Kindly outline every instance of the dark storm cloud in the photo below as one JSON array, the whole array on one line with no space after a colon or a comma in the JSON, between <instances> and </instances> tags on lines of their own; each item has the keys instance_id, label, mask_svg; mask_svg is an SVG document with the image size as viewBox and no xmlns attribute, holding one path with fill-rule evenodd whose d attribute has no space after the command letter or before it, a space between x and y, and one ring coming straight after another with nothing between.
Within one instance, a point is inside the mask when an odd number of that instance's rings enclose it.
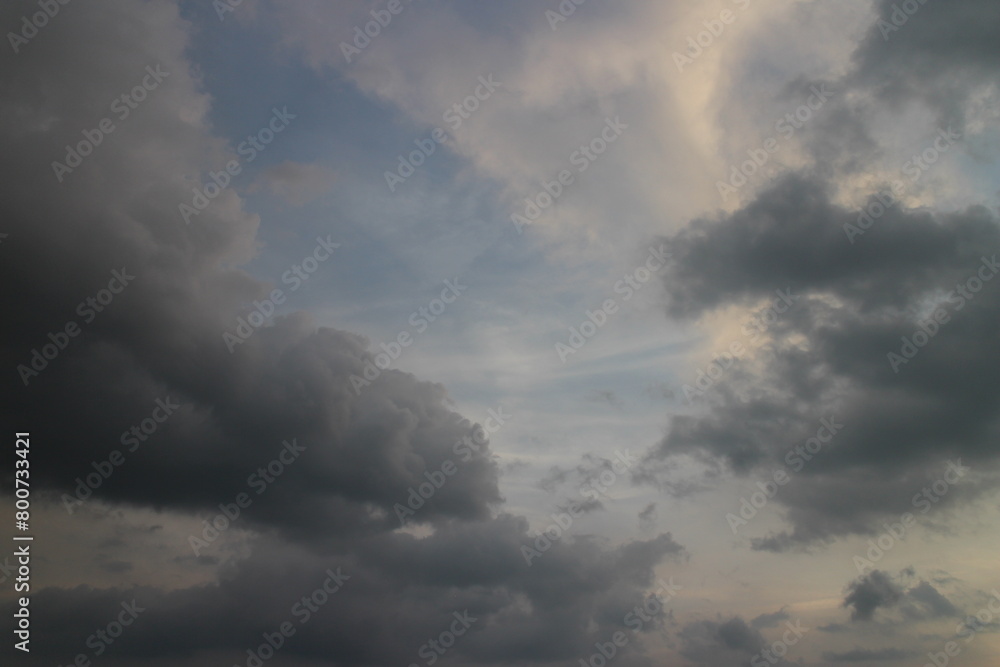
<instances>
[{"instance_id":1,"label":"dark storm cloud","mask_svg":"<svg viewBox=\"0 0 1000 667\"><path fill-rule=\"evenodd\" d=\"M978 141L992 121L990 106L995 101L1000 77L994 64L1000 56L1000 7L989 0L961 0L949 3L889 0L878 0L873 7L876 18L854 51L848 72L839 78L815 79L799 76L785 86L778 98L782 101L804 99L810 86L826 85L834 94L798 137L807 155L811 156L815 175L834 181L846 175L864 178L871 176L871 167L892 150L882 143L878 125L918 110L933 113L932 130L950 130L963 139L963 151L989 161L988 144ZM914 146L914 155L926 147Z\"/></svg>"},{"instance_id":2,"label":"dark storm cloud","mask_svg":"<svg viewBox=\"0 0 1000 667\"><path fill-rule=\"evenodd\" d=\"M879 570L875 570L870 573L859 578L848 585L847 593L843 602L843 606L851 608L851 619L855 621L870 621L879 608L892 608L902 599L903 591L892 579L888 574Z\"/></svg>"},{"instance_id":3,"label":"dark storm cloud","mask_svg":"<svg viewBox=\"0 0 1000 667\"><path fill-rule=\"evenodd\" d=\"M907 584L916 576L912 568L907 568L894 576L880 570L875 570L850 582L847 587L843 606L851 609L851 621L872 621L879 609L885 610L898 609L903 618L909 621L926 620L961 616L960 610L931 584L923 579L912 585Z\"/></svg>"},{"instance_id":4,"label":"dark storm cloud","mask_svg":"<svg viewBox=\"0 0 1000 667\"><path fill-rule=\"evenodd\" d=\"M663 278L671 317L694 319L728 306L752 307L774 298L777 290L791 290L797 303L766 328L767 349L739 360L698 401L709 413L675 415L668 435L649 454L636 479L650 482L672 455L710 456L739 475L769 474L778 467L795 474L775 499L792 528L749 540L753 549L775 551L806 548L849 533L876 533L880 521L926 510L915 497L944 474L947 459L960 459L977 470L976 483L954 485L932 508L954 506L996 486L1000 401L1000 351L997 346L1000 280L994 280L1000 236L996 214L982 206L943 212L889 205L862 234L855 235L860 215L833 202L840 178L863 174L883 150L871 129L879 112L902 113L910 105L926 104L938 114L936 131L952 123L965 135L971 98L997 82L996 58L1000 53L1000 8L994 2L906 3L884 0L875 9L882 22L873 24L853 55L851 71L827 84L836 94L804 135L803 145L815 166L786 174L732 214L700 218L663 242L671 246L674 257ZM822 417L835 417L845 428L809 461L788 453L809 441ZM891 361L933 312L948 318L913 359ZM790 98L814 83L801 77L787 85ZM968 283L982 290L969 295ZM874 195L866 204L881 207Z\"/></svg>"},{"instance_id":5,"label":"dark storm cloud","mask_svg":"<svg viewBox=\"0 0 1000 667\"><path fill-rule=\"evenodd\" d=\"M321 586L326 569L340 567L352 578L287 647L288 654L351 664L407 664L464 609L480 619L455 653L475 662L573 660L613 631L607 612L627 599L639 602L653 583L653 567L685 552L668 534L610 549L593 540L564 538L528 566L519 549L534 540L523 518L494 514L501 500L489 446L464 457L453 448L475 426L450 409L444 387L390 369L358 393L351 381L373 357L366 339L349 332L315 327L302 312L276 318L230 353L221 336L273 289L238 269L256 253L258 218L244 210L236 181L187 225L177 208L234 154L208 131L208 98L185 55L190 30L170 2L119 1L68 5L19 56L0 63L0 132L5 148L0 167L6 193L2 199L4 311L17 321L0 335L5 423L31 425L33 489L58 501L117 449L125 459L93 493L94 499L193 515L210 515L245 491L255 498L239 525L285 541L254 541L248 558L225 566L220 583L165 591L151 584L139 589L45 588L32 594L34 606L60 611L35 619L34 664L72 659L95 629L113 619L120 604L134 598L146 609L113 650L134 665L164 657L209 661L209 654L236 661L287 618L296 600ZM148 65L170 73L61 183L50 166L111 113L108 104L141 81ZM400 531L394 508L450 461L458 468L409 519L431 533L422 540ZM25 386L17 370L71 320L82 329ZM247 477L279 456L283 441L293 439L306 449L257 498ZM105 287L115 270L135 276L92 321L84 322L76 305ZM133 452L121 442L122 434L152 415L158 400L179 405ZM13 26L35 3L4 4L0 23ZM126 539L104 569L122 572L132 563ZM266 123L271 108L246 111ZM303 237L304 253L317 242Z\"/></svg>"},{"instance_id":6,"label":"dark storm cloud","mask_svg":"<svg viewBox=\"0 0 1000 667\"><path fill-rule=\"evenodd\" d=\"M948 214L890 209L854 245L848 241L843 225L856 223L858 215L831 202L826 187L816 177L790 174L744 208L718 220L698 221L668 240L675 255L665 280L671 314L693 318L728 304L749 306L774 298L775 290L790 287L797 303L768 327L769 352L739 360L704 396L708 415L675 415L670 432L648 458L651 463L674 454L711 454L739 474L785 468L793 478L777 497L793 527L791 532L755 539L755 549L783 550L845 533L869 532L879 518L896 517L919 508L914 496L944 474L949 458L992 478L997 452L1000 349L996 346L1000 280L994 280L1000 237L996 215L979 206ZM914 358L893 364L889 352L900 355L904 337L910 339L936 308L947 319ZM788 454L814 436L822 418L833 418L844 426L824 448L808 460ZM987 487L959 483L933 505L948 506Z\"/></svg>"},{"instance_id":7,"label":"dark storm cloud","mask_svg":"<svg viewBox=\"0 0 1000 667\"><path fill-rule=\"evenodd\" d=\"M2 169L9 191L3 217L11 236L1 270L6 284L18 286L5 295L7 312L18 313L18 326L5 329L2 356L7 373L5 415L38 424L32 435L52 445L37 451L38 483L68 493L116 448L127 459L94 494L103 499L194 510L211 508L248 490L248 476L278 457L286 438L304 447L301 464L292 464L247 513L247 519L303 536L321 526L352 531L378 531L399 526L393 507L451 458L460 470L421 507L415 522L449 517L484 518L500 500L496 468L486 447L464 462L452 449L474 426L446 407L444 388L391 369L358 395L350 381L372 357L365 339L347 332L317 328L301 313L277 319L229 353L221 334L234 329L243 304L264 298L272 289L233 267L251 256L258 219L244 211L230 187L187 226L178 212L178 203L190 200L193 183L183 181L234 156L184 118L205 101L183 58L183 26L166 3L122 4L67 11L63 21L53 21L20 60L5 60L2 133L8 149ZM108 115L118 125L61 184L50 165ZM143 78L147 64L157 64L169 75L127 118L119 121L107 104ZM72 319L83 330L25 386L16 371ZM114 270L136 276L100 313L80 315L76 305L106 286ZM121 435L154 413L157 399L180 405L145 443ZM115 39L115 25L134 24L134 38ZM91 46L94 35L108 35L100 50ZM60 406L60 420L46 419L53 406ZM5 19L14 22L20 8L11 6ZM304 238L307 250L317 241Z\"/></svg>"},{"instance_id":8,"label":"dark storm cloud","mask_svg":"<svg viewBox=\"0 0 1000 667\"><path fill-rule=\"evenodd\" d=\"M995 217L986 208L972 208L965 212L937 217L928 212L908 212L892 207L854 244L850 243L843 225L857 223L858 214L831 203L827 184L808 174L791 174L761 193L756 200L729 216L714 220L696 220L669 240L676 260L665 269L664 284L668 287L671 315L690 318L727 303L748 303L775 297L775 290L791 289L793 295L830 292L864 311L888 307L903 308L927 290L945 289L950 275L974 270L980 256L1000 246ZM797 315L795 307L775 325Z\"/></svg>"},{"instance_id":9,"label":"dark storm cloud","mask_svg":"<svg viewBox=\"0 0 1000 667\"><path fill-rule=\"evenodd\" d=\"M503 515L494 521L451 523L430 538L420 540L400 533L344 544L325 554L257 544L252 558L237 563L218 584L166 592L156 589L45 589L33 599L40 608L59 608L60 613L36 621L46 656L68 658L85 649L85 641L101 619L113 620L119 603L134 599L145 610L115 648L115 657L190 656L216 651L237 660L244 648L259 645L261 633L274 631L283 621L291 621L298 631L281 656L337 659L359 664L406 664L420 661L416 653L425 642L449 627L453 613L467 611L477 621L455 650L472 662L539 660L570 660L589 653L594 642L621 628L623 600L628 609L642 602L644 590L654 585L651 568L666 558L675 558L684 552L667 534L646 542L632 542L610 552L587 540L558 544L528 568L518 550L527 534L524 519ZM318 611L308 614L295 604L324 584L328 569L347 577Z\"/></svg>"},{"instance_id":10,"label":"dark storm cloud","mask_svg":"<svg viewBox=\"0 0 1000 667\"><path fill-rule=\"evenodd\" d=\"M937 112L941 124L962 127L966 119L966 103L978 86L997 82L999 76L995 64L1000 54L1000 6L990 0L962 0L947 2L900 2L896 0L879 0L875 9L879 19L870 29L854 55L855 70L849 78L849 83L870 91L896 109L908 101L919 100Z\"/></svg>"},{"instance_id":11,"label":"dark storm cloud","mask_svg":"<svg viewBox=\"0 0 1000 667\"><path fill-rule=\"evenodd\" d=\"M111 559L107 560L102 560L100 567L110 573L122 573L127 572L133 569L133 564L129 562L118 560Z\"/></svg>"}]
</instances>

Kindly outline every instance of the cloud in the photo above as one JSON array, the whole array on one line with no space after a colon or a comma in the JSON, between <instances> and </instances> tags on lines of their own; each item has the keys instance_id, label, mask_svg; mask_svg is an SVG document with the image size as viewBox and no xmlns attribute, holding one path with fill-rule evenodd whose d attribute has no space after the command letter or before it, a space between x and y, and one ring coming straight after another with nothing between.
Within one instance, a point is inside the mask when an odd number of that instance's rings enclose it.
<instances>
[{"instance_id":1,"label":"cloud","mask_svg":"<svg viewBox=\"0 0 1000 667\"><path fill-rule=\"evenodd\" d=\"M61 611L35 619L36 636L53 638L32 646L31 661L46 664L84 649L85 638L133 597L148 609L115 647L116 654L136 665L162 655L191 664L240 660L286 617L296 599L321 585L326 568L342 566L351 580L287 648L288 654L346 664L403 663L433 634L448 626L453 612L466 609L485 618L459 650L470 662L571 659L613 630L605 611L622 598L641 600L653 583L654 568L685 553L669 534L608 548L589 539L566 537L528 567L519 548L533 540L526 519L502 513L497 467L488 444L464 458L454 448L476 425L451 409L445 387L390 368L360 392L352 379L374 362L368 339L348 331L316 326L306 312L277 314L230 352L222 336L274 289L239 268L255 257L259 222L233 188L225 188L187 224L178 209L237 153L211 130L208 115L212 103L186 54L193 28L170 2L117 1L68 7L74 20L53 20L20 59L4 59L2 100L4 152L0 168L8 193L1 205L5 229L0 277L17 288L5 292L4 310L18 314L18 326L3 329L0 356L8 369L2 415L9 423L32 423L32 438L47 445L32 451L33 490L62 512L88 475L117 448L126 462L103 479L91 502L156 510L164 521L197 525L245 492L254 500L238 520L246 552L205 555L198 563L225 562L215 583L177 586L168 572L138 588L42 587L32 599L41 608ZM149 65L169 72L161 85L59 183L51 166L109 113L108 104L142 80ZM284 164L267 171L259 183L301 202L324 177L321 169ZM449 461L459 469L411 517L420 538L402 530L394 508ZM25 385L15 368L32 363L32 350L46 345L72 320L81 328L52 359L42 359ZM285 440L305 448L258 496L247 480L278 458ZM92 317L79 314L78 304L107 287L114 270L135 277ZM158 400L178 404L152 435L128 450L129 428L150 420ZM134 562L126 542L103 567L122 573ZM0 10L6 25L17 23L23 8L12 3ZM174 560L181 572L194 560Z\"/></svg>"},{"instance_id":2,"label":"cloud","mask_svg":"<svg viewBox=\"0 0 1000 667\"><path fill-rule=\"evenodd\" d=\"M102 499L206 512L248 490L248 474L277 457L285 439L297 439L308 465L290 465L277 486L258 499L247 521L308 540L322 528L361 534L391 530L399 525L392 508L447 459L458 459L452 446L475 427L445 406L445 389L392 368L359 394L350 380L373 358L365 339L349 332L316 328L303 312L276 317L230 353L223 338L247 312L243 304L264 298L272 289L235 267L251 258L258 222L231 190L224 191L188 226L178 213L178 203L191 200L191 187L183 175L203 173L232 154L198 122L184 122L184 115L207 108L182 56L187 28L166 3L121 4L81 15L82 25L104 35L116 22L109 16L130 16L147 42L113 40L91 55L81 43L79 54L57 69L36 58L17 62L7 105L59 120L20 140L12 125L5 130L12 140L5 172L19 193L5 205L12 247L2 270L8 279L36 274L7 304L25 313L18 328L5 334L3 355L10 368L31 363L31 350L48 342L47 333L75 319L84 331L24 387L15 373L5 411L42 422L49 405L67 404L61 420L41 429L39 435L61 444L39 452L40 484L68 492L122 441L121 433L149 415L161 398L181 405L148 442L128 456L128 475L113 475L99 488ZM63 184L55 184L49 163L92 122L100 106L141 77L145 63L160 63L170 76ZM462 463L461 471L424 504L417 521L453 518L484 519L500 501L496 468L487 447ZM76 305L108 283L109 275L124 267L135 279L89 324ZM82 39L74 27L53 22L51 39L71 44ZM85 91L77 90L72 81L85 77L93 84Z\"/></svg>"},{"instance_id":3,"label":"cloud","mask_svg":"<svg viewBox=\"0 0 1000 667\"><path fill-rule=\"evenodd\" d=\"M862 576L848 585L847 593L843 602L843 606L852 608L851 617L852 621L870 621L879 608L887 609L893 607L899 603L903 596L903 590L894 582L888 574L879 570L875 570L870 573Z\"/></svg>"},{"instance_id":4,"label":"cloud","mask_svg":"<svg viewBox=\"0 0 1000 667\"><path fill-rule=\"evenodd\" d=\"M782 621L790 619L789 614L782 608L776 612L759 615L751 620L750 624L753 628L758 629L775 627Z\"/></svg>"},{"instance_id":5,"label":"cloud","mask_svg":"<svg viewBox=\"0 0 1000 667\"><path fill-rule=\"evenodd\" d=\"M943 474L949 457L963 457L983 474L976 484L955 486L940 504L945 507L996 487L996 451L992 444L1000 428L994 407L1000 396L996 312L1000 302L1000 284L979 277L992 279L1000 238L997 216L982 206L945 214L895 208L882 215L874 229L853 245L846 238L843 225L855 223L858 215L832 202L823 181L807 174L793 174L779 180L744 208L716 219L693 221L688 228L667 239L675 255L663 281L669 297L668 311L677 317L698 318L724 308L752 308L775 297L776 290L791 291L796 303L762 332L758 326L749 333L767 340L773 353L740 360L708 390L702 402L707 412L677 415L669 432L646 456L651 463L680 455L710 455L741 476L782 466L793 476L777 497L793 529L756 540L754 548L778 551L821 542L843 534L873 532L878 520L916 511L914 495ZM815 435L821 419L831 417L845 426L826 447L807 460L789 453ZM934 329L935 336L910 360L893 362L905 345L922 327ZM944 324L925 324L933 313L946 320Z\"/></svg>"},{"instance_id":6,"label":"cloud","mask_svg":"<svg viewBox=\"0 0 1000 667\"><path fill-rule=\"evenodd\" d=\"M705 620L689 623L683 626L678 634L680 645L679 651L682 656L700 665L749 664L751 659L761 653L769 644L760 632L737 615L725 620ZM769 655L770 664L782 667L793 664L774 655Z\"/></svg>"},{"instance_id":7,"label":"cloud","mask_svg":"<svg viewBox=\"0 0 1000 667\"><path fill-rule=\"evenodd\" d=\"M644 532L648 532L654 529L658 519L657 508L657 504L654 502L646 505L638 514L639 528Z\"/></svg>"},{"instance_id":8,"label":"cloud","mask_svg":"<svg viewBox=\"0 0 1000 667\"><path fill-rule=\"evenodd\" d=\"M1000 54L1000 8L987 0L962 0L945 4L921 3L917 12L899 14L898 1L880 0L874 8L879 19L873 24L855 52L855 68L848 80L854 85L869 90L894 108L914 99L936 110L940 125L952 124L963 129L970 120L969 98L980 92L983 86L993 86L993 96L997 94L996 86L1000 79L991 64Z\"/></svg>"},{"instance_id":9,"label":"cloud","mask_svg":"<svg viewBox=\"0 0 1000 667\"><path fill-rule=\"evenodd\" d=\"M906 581L915 578L915 571L911 568L906 568L895 577L883 571L875 570L851 582L848 586L843 605L852 609L851 620L871 621L878 609L888 610L898 609L903 619L910 621L928 620L961 616L960 610L931 584L921 579L916 584L906 587Z\"/></svg>"},{"instance_id":10,"label":"cloud","mask_svg":"<svg viewBox=\"0 0 1000 667\"><path fill-rule=\"evenodd\" d=\"M960 611L932 585L924 580L917 585L907 591L907 600L913 604L914 609L904 609L904 613L911 617L918 618L952 617L961 615Z\"/></svg>"},{"instance_id":11,"label":"cloud","mask_svg":"<svg viewBox=\"0 0 1000 667\"><path fill-rule=\"evenodd\" d=\"M624 407L624 403L613 390L594 390L586 396L586 400L593 403L606 404L617 410L622 410Z\"/></svg>"},{"instance_id":12,"label":"cloud","mask_svg":"<svg viewBox=\"0 0 1000 667\"><path fill-rule=\"evenodd\" d=\"M283 653L293 657L329 660L332 655L354 664L407 661L425 641L450 625L452 612L466 610L479 620L459 649L469 662L487 662L538 659L571 659L617 628L618 623L606 621L623 597L640 604L644 589L652 584L650 569L665 558L675 558L684 551L667 534L646 542L634 542L609 552L589 541L558 544L527 568L519 551L527 526L523 519L503 515L494 521L456 523L421 541L403 533L342 545L336 555L256 543L251 558L237 562L220 583L167 592L149 586L133 589L43 589L33 600L42 607L63 611L37 620L36 632L61 638L41 649L47 656L71 654L82 648L96 621L113 618L118 603L135 598L146 611L116 647L116 655L138 659L153 653L174 658L219 652L231 661L259 642L260 632L274 630L282 621L291 621L299 632ZM306 624L294 603L321 585L329 568L350 578Z\"/></svg>"},{"instance_id":13,"label":"cloud","mask_svg":"<svg viewBox=\"0 0 1000 667\"><path fill-rule=\"evenodd\" d=\"M32 428L34 510L92 526L97 557L41 521L69 568L34 589L36 644L27 664L66 662L133 597L146 610L106 659L138 666L240 663L334 567L351 577L271 664L413 664L420 648L464 610L479 620L447 659L464 664L575 664L615 632L667 565L738 572L707 526L724 513L712 502L672 503L783 468L792 473L744 544L763 552L806 551L815 578L787 608L814 608L840 584L819 548L848 535L875 535L910 512L922 526L964 534L957 513L999 487L1000 280L963 295L1000 252L1000 218L974 179L988 179L997 104L998 8L983 0L923 3L898 31L882 32L898 0L863 4L758 2L698 59L697 71L678 73L670 55L728 2L585 4L554 31L537 3L412 3L350 64L340 44L372 19L373 6L303 0L278 6L248 2L217 24L214 9L168 0L112 0L65 6L16 57L0 62L2 217L0 271L11 325L0 334L0 355L8 370L0 415ZM439 348L358 388L380 350L347 317L389 309L416 272L375 264L364 276L351 271L316 315L281 307L231 351L224 338L276 289L248 272L264 244L254 204L304 206L320 199L330 209L312 223L341 242L356 268L369 263L372 238L403 264L476 267L477 314L505 298L517 299L466 349L442 331ZM557 311L615 283L605 279L653 234L671 247L672 261L617 328L639 337L642 317L664 312L673 320L648 357L631 344L626 381L652 398L623 421L621 391L578 391L588 372L560 375L563 399L544 396L514 436L522 458L498 457L492 442L463 457L454 446L477 428L456 406L517 390L523 406L547 392L545 356L528 354L523 328L562 330ZM622 667L670 663L668 649L699 665L745 664L770 645L763 634L790 619L778 586L761 599L726 596L727 614L710 618L691 608L662 616L618 660ZM961 616L946 579L875 571L848 584L842 601L854 623L818 625L839 638ZM239 152L225 139L277 106L326 98L344 106L300 121L279 138L295 148L248 182L237 177L187 222L178 210ZM674 406L678 357L689 352L699 326L715 341L764 313L778 293L794 295L795 306L759 329L760 353L739 360L691 405ZM836 94L722 212L714 182L757 133L823 83ZM629 128L514 245L508 217L611 118L620 116ZM483 75L503 82L393 199L378 176L433 128L450 126L442 112L471 95ZM537 487L574 498L615 540L568 531L530 565L522 554L539 529L513 511L547 515L528 477L549 466ZM304 448L208 552L194 557L182 538L245 493L292 440ZM888 208L879 195L907 158L949 124L962 131L953 151ZM153 69L170 73L76 165L66 151L86 144L115 101ZM623 484L624 473L589 441L655 443L628 476L668 494L668 509ZM890 661L910 656L903 648L862 646L846 637L826 662ZM501 350L506 367L498 378L466 381L474 354ZM86 321L79 307L121 273L135 277ZM162 401L179 405L135 450L127 444ZM278 219L283 247L315 244L290 213ZM801 455L823 419L844 425L815 455ZM951 461L961 461L970 472L928 501ZM0 19L14 27L38 4L29 0L0 8ZM887 208L860 234L858 205ZM750 560L767 575L785 560L761 553ZM615 334L606 328L600 354L617 364ZM255 57L281 76L271 81L244 64ZM929 339L912 358L901 350L921 331ZM487 228L495 242L465 258ZM674 537L691 535L707 552L685 548ZM332 147L336 171L314 155ZM579 439L550 437L567 423ZM220 34L239 47L219 56ZM413 513L404 527L397 512L411 502ZM823 647L803 647L807 661Z\"/></svg>"}]
</instances>

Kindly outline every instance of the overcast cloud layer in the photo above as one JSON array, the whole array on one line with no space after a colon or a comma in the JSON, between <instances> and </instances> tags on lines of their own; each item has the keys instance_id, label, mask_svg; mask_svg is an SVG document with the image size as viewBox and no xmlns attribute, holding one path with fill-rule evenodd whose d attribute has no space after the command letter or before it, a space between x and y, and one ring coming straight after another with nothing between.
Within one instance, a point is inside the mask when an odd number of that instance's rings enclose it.
<instances>
[{"instance_id":1,"label":"overcast cloud layer","mask_svg":"<svg viewBox=\"0 0 1000 667\"><path fill-rule=\"evenodd\" d=\"M940 655L967 667L994 665L1000 652L1000 581L996 576L1000 423L999 6L989 0L622 2L318 2L111 0L97 3L11 2L0 8L8 48L0 63L0 268L4 297L2 420L9 433L30 431L30 589L15 588L18 542L0 552L0 605L8 624L4 664L365 666L498 665L576 666L921 665ZM8 449L0 492L13 526L19 463ZM30 652L9 632L30 594Z\"/></svg>"}]
</instances>

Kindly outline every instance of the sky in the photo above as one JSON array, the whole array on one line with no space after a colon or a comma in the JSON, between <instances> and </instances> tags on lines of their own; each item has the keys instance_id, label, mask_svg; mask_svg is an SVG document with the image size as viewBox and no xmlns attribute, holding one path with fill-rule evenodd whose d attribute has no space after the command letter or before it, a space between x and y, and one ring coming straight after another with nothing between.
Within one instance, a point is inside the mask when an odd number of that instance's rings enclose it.
<instances>
[{"instance_id":1,"label":"sky","mask_svg":"<svg viewBox=\"0 0 1000 667\"><path fill-rule=\"evenodd\" d=\"M4 287L2 421L5 426L0 499L9 542L0 551L5 664L36 666L523 667L995 666L1000 652L1000 309L1000 5L990 0L712 0L705 2L630 0L283 0L16 0L0 6L6 44L0 48L0 274Z\"/></svg>"}]
</instances>

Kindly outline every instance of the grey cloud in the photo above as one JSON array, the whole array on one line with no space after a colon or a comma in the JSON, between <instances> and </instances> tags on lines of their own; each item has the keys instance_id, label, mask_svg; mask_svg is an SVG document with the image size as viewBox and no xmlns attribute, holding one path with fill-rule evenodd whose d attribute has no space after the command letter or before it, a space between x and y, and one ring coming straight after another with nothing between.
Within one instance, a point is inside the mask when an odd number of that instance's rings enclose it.
<instances>
[{"instance_id":1,"label":"grey cloud","mask_svg":"<svg viewBox=\"0 0 1000 667\"><path fill-rule=\"evenodd\" d=\"M851 619L855 621L871 621L878 608L893 608L902 598L903 592L887 573L875 569L870 573L859 578L849 584L843 606L852 608Z\"/></svg>"},{"instance_id":2,"label":"grey cloud","mask_svg":"<svg viewBox=\"0 0 1000 667\"><path fill-rule=\"evenodd\" d=\"M791 616L782 608L776 612L770 613L762 614L752 619L750 623L751 627L758 629L774 627L778 625L782 621L788 620Z\"/></svg>"},{"instance_id":3,"label":"grey cloud","mask_svg":"<svg viewBox=\"0 0 1000 667\"><path fill-rule=\"evenodd\" d=\"M238 562L219 583L167 592L149 587L133 589L43 589L33 600L41 608L61 610L36 621L40 642L39 658L72 655L81 649L99 619L112 619L119 603L135 598L146 610L115 647L115 655L139 659L153 655L179 657L218 652L236 661L247 647L258 645L262 631L273 631L282 621L291 621L298 631L275 664L289 664L293 658L337 658L356 664L411 661L418 648L450 623L452 612L467 610L478 621L457 650L472 662L572 659L620 627L619 600L628 600L630 607L642 602L644 589L655 587L650 570L664 559L675 559L684 552L667 534L646 542L632 542L608 553L592 541L559 544L527 568L518 547L528 539L525 520L503 515L494 521L454 523L424 541L400 534L338 545L325 554L295 550L283 545L257 545L251 558ZM323 584L328 568L350 577L307 622L294 604Z\"/></svg>"},{"instance_id":4,"label":"grey cloud","mask_svg":"<svg viewBox=\"0 0 1000 667\"><path fill-rule=\"evenodd\" d=\"M13 194L3 205L12 240L1 272L17 288L6 296L9 311L23 313L19 327L5 331L1 356L8 368L30 363L32 350L48 343L47 335L75 319L84 331L25 388L15 372L8 375L4 413L39 422L37 437L57 444L38 451L38 483L69 493L116 447L124 450L121 434L150 414L157 399L168 398L182 405L135 453L126 453L128 471L112 475L94 494L104 499L205 512L247 490L247 476L279 455L282 440L294 438L305 448L305 465L292 465L247 513L247 522L274 526L305 539L320 527L357 532L382 531L399 525L392 508L449 459L459 460L452 446L474 428L446 407L444 388L391 369L357 396L349 376L361 376L372 355L364 338L346 332L316 328L303 313L277 318L229 354L221 334L234 329L243 304L264 298L272 289L233 267L250 258L258 222L228 189L187 226L178 213L178 203L191 200L191 187L183 174L204 173L232 154L197 125L183 122L186 106L205 103L183 57L185 24L165 9L124 2L92 10L77 10L72 21L51 22L34 52L7 66L15 74L6 80L4 116L31 112L54 122L25 136L16 123L4 123L4 140L10 148L2 169ZM132 85L147 63L159 63L170 76L61 185L55 182L50 164L108 109L101 106ZM448 517L485 518L500 501L496 468L487 447L459 465L460 472L424 504L415 520L430 521ZM135 278L91 324L81 320L76 304L108 283L109 272L123 268ZM121 17L132 17L138 34L149 33L142 44L109 38L99 52L89 52L81 36L105 35ZM79 44L79 56L59 56L58 44ZM65 406L57 423L43 417L51 405ZM316 508L308 513L293 510L303 504ZM74 81L90 81L83 90Z\"/></svg>"},{"instance_id":5,"label":"grey cloud","mask_svg":"<svg viewBox=\"0 0 1000 667\"><path fill-rule=\"evenodd\" d=\"M952 506L995 485L996 451L992 444L1000 428L995 409L1000 393L996 315L1000 293L990 281L968 300L956 288L992 265L1000 244L997 216L980 206L949 214L891 209L853 246L847 239L842 225L856 222L857 215L834 204L819 179L801 174L782 178L743 209L711 221L695 221L669 240L675 255L663 281L670 299L668 309L675 316L697 317L726 305L748 305L775 298L775 290L790 288L797 301L762 334L771 342L772 353L739 362L705 394L707 412L674 416L669 434L646 455L652 464L678 454L709 455L742 476L783 466L793 477L775 499L785 510L793 530L754 540L756 549L779 551L819 543L837 535L872 532L883 521L917 509L913 497L944 473L947 459L964 457L982 473L977 484L956 484L934 506ZM934 300L949 319L915 358L893 369L887 354L900 352L903 337L911 338L928 316L927 301ZM817 455L790 465L788 454L815 435L821 419L834 417L844 427Z\"/></svg>"},{"instance_id":6,"label":"grey cloud","mask_svg":"<svg viewBox=\"0 0 1000 667\"><path fill-rule=\"evenodd\" d=\"M950 617L960 615L960 611L943 595L931 584L922 580L918 585L908 590L907 595L908 601L914 604L915 609L911 610L904 609L904 613L917 618L934 617Z\"/></svg>"},{"instance_id":7,"label":"grey cloud","mask_svg":"<svg viewBox=\"0 0 1000 667\"><path fill-rule=\"evenodd\" d=\"M645 506L637 515L640 529L646 532L651 531L655 526L658 518L657 509L657 504L654 502Z\"/></svg>"},{"instance_id":8,"label":"grey cloud","mask_svg":"<svg viewBox=\"0 0 1000 667\"><path fill-rule=\"evenodd\" d=\"M689 623L683 626L678 634L681 655L700 666L731 665L749 666L753 657L758 656L757 661L763 661L764 657L759 655L769 644L762 634L739 616L734 616L725 620L705 620ZM793 664L782 658L772 656L776 660L768 663L784 667Z\"/></svg>"},{"instance_id":9,"label":"grey cloud","mask_svg":"<svg viewBox=\"0 0 1000 667\"><path fill-rule=\"evenodd\" d=\"M961 612L949 600L927 581L921 580L914 585L907 587L906 582L914 577L916 573L910 567L902 571L895 577L881 570L875 570L854 580L848 586L843 605L852 609L851 620L872 621L877 609L887 610L897 608L906 620L925 620L960 616Z\"/></svg>"},{"instance_id":10,"label":"grey cloud","mask_svg":"<svg viewBox=\"0 0 1000 667\"><path fill-rule=\"evenodd\" d=\"M589 402L606 404L615 409L620 410L624 408L624 403L613 390L595 390L586 396L586 400Z\"/></svg>"},{"instance_id":11,"label":"grey cloud","mask_svg":"<svg viewBox=\"0 0 1000 667\"><path fill-rule=\"evenodd\" d=\"M528 567L519 549L532 540L525 519L499 513L498 471L488 444L465 461L452 447L475 426L450 409L445 387L390 369L358 393L350 381L373 360L368 340L350 332L317 327L304 312L278 316L229 354L221 335L273 288L238 268L255 256L259 221L230 187L187 225L177 210L197 186L234 155L208 128L209 99L186 56L191 27L171 2L116 1L68 5L21 57L0 63L3 200L5 312L18 314L18 324L0 334L0 357L7 369L1 413L6 423L31 423L35 442L32 483L39 498L67 495L115 449L123 449L122 433L148 416L159 398L181 406L101 484L93 499L200 520L248 489L248 475L277 457L283 440L295 438L306 450L243 512L238 525L264 537L249 544L250 555L221 567L218 583L177 589L158 588L156 580L139 589L44 588L34 593L32 605L57 611L36 620L31 664L50 664L84 650L83 641L124 600L134 597L149 609L115 647L115 655L130 662L239 660L285 617L296 597L319 586L326 568L342 565L352 579L274 664L288 664L298 658L351 664L408 663L419 646L463 608L485 619L456 652L474 662L571 660L613 627L601 620L608 605L622 598L642 600L660 562L685 555L669 534L613 548L582 538L564 540ZM106 105L157 62L171 74L159 88L59 185L50 165L108 112ZM77 303L108 284L109 273L124 268L136 278L25 387L14 369L76 315ZM400 530L393 508L450 460L459 470L418 509L412 520L428 534L420 540ZM173 560L182 572L211 565L223 559L204 553L200 558ZM13 26L32 3L12 3L0 9L2 23ZM123 572L129 555L126 543L106 565ZM6 481L14 476L9 457L2 468Z\"/></svg>"},{"instance_id":12,"label":"grey cloud","mask_svg":"<svg viewBox=\"0 0 1000 667\"><path fill-rule=\"evenodd\" d=\"M911 100L919 100L937 111L940 124L963 126L966 119L966 103L982 84L996 84L998 80L994 64L1000 52L1000 7L988 0L961 0L945 3L925 2L917 3L917 12L901 12L899 0L880 0L874 8L879 19L869 30L854 55L855 71L848 77L851 84L870 91L896 108Z\"/></svg>"}]
</instances>

